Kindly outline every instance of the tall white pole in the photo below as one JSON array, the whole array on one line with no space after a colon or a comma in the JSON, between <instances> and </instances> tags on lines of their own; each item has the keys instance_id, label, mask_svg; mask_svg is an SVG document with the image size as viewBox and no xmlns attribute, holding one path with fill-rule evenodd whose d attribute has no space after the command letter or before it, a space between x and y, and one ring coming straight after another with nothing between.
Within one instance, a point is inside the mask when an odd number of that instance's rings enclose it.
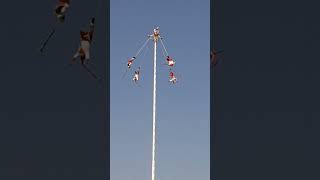
<instances>
[{"instance_id":1,"label":"tall white pole","mask_svg":"<svg viewBox=\"0 0 320 180\"><path fill-rule=\"evenodd\" d=\"M157 39L159 37L154 37L154 77L153 94L153 134L152 151L152 180L155 180L155 149L156 127L156 57Z\"/></svg>"}]
</instances>

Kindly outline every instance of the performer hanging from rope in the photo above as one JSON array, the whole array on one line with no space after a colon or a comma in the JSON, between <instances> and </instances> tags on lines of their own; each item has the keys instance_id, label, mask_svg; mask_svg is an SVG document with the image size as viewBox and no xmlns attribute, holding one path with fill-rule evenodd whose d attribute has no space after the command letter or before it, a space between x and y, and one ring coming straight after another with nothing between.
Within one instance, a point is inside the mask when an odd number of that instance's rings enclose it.
<instances>
[{"instance_id":1,"label":"performer hanging from rope","mask_svg":"<svg viewBox=\"0 0 320 180\"><path fill-rule=\"evenodd\" d=\"M60 22L64 22L65 18L65 15L67 10L70 6L70 1L68 0L59 0L58 4L55 9L55 14L57 18Z\"/></svg>"},{"instance_id":2,"label":"performer hanging from rope","mask_svg":"<svg viewBox=\"0 0 320 180\"><path fill-rule=\"evenodd\" d=\"M140 48L134 56L127 61L127 68L121 78L122 80L126 75L128 71L129 71L133 64L133 63L144 49L146 46L147 48L147 43L149 42L150 38L151 37L149 37ZM141 62L140 63L141 65Z\"/></svg>"},{"instance_id":3,"label":"performer hanging from rope","mask_svg":"<svg viewBox=\"0 0 320 180\"><path fill-rule=\"evenodd\" d=\"M175 63L175 61L169 56L168 55L166 61L167 59L167 65L171 67L173 67Z\"/></svg>"},{"instance_id":4,"label":"performer hanging from rope","mask_svg":"<svg viewBox=\"0 0 320 180\"><path fill-rule=\"evenodd\" d=\"M165 46L162 40L162 38L160 38L160 41L162 45L164 52L163 50L163 54L166 58L167 63L165 64L167 65L171 68L172 67L175 65L175 61L172 59L173 58L169 56Z\"/></svg>"},{"instance_id":5,"label":"performer hanging from rope","mask_svg":"<svg viewBox=\"0 0 320 180\"><path fill-rule=\"evenodd\" d=\"M211 62L211 66L216 66L217 65L219 61L219 56L220 58L219 54L220 54L224 51L220 50L220 51L213 50L212 52L211 50L210 56Z\"/></svg>"},{"instance_id":6,"label":"performer hanging from rope","mask_svg":"<svg viewBox=\"0 0 320 180\"><path fill-rule=\"evenodd\" d=\"M133 81L137 82L139 79L140 72L140 68L139 66L138 70L136 70L134 74Z\"/></svg>"},{"instance_id":7,"label":"performer hanging from rope","mask_svg":"<svg viewBox=\"0 0 320 180\"><path fill-rule=\"evenodd\" d=\"M79 47L77 51L74 55L72 60L71 63L73 63L77 60L78 56L79 58L80 56L81 64L84 64L89 61L90 57L90 45L92 41L94 30L94 26L95 18L92 18L90 24L90 31L86 32L82 31L80 31L80 37L81 39Z\"/></svg>"},{"instance_id":8,"label":"performer hanging from rope","mask_svg":"<svg viewBox=\"0 0 320 180\"><path fill-rule=\"evenodd\" d=\"M133 65L133 62L136 58L137 57L133 57L129 59L127 65L127 66L130 70L132 63Z\"/></svg>"},{"instance_id":9,"label":"performer hanging from rope","mask_svg":"<svg viewBox=\"0 0 320 180\"><path fill-rule=\"evenodd\" d=\"M54 13L59 22L63 23L65 19L67 9L70 7L70 1L68 0L59 0L57 5L54 10ZM44 50L49 41L53 36L55 33L55 28L53 27L51 32L47 38L44 42L39 50L42 53Z\"/></svg>"},{"instance_id":10,"label":"performer hanging from rope","mask_svg":"<svg viewBox=\"0 0 320 180\"><path fill-rule=\"evenodd\" d=\"M174 85L177 81L177 79L172 71L171 70L169 77L169 82L172 82Z\"/></svg>"},{"instance_id":11,"label":"performer hanging from rope","mask_svg":"<svg viewBox=\"0 0 320 180\"><path fill-rule=\"evenodd\" d=\"M74 63L78 59L76 58L80 57L82 67L84 67L95 79L99 79L98 78L86 65L90 59L90 47L93 37L95 22L95 18L92 18L90 24L90 31L86 32L82 31L80 31L80 39L81 39L79 47L77 51L74 55L72 60L71 61L70 65Z\"/></svg>"}]
</instances>

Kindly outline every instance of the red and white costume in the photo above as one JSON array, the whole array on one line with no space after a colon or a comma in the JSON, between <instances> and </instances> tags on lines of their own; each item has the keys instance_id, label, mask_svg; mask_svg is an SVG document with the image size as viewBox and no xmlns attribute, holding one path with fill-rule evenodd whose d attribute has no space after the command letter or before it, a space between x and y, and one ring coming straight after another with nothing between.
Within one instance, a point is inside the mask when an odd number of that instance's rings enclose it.
<instances>
[{"instance_id":1,"label":"red and white costume","mask_svg":"<svg viewBox=\"0 0 320 180\"><path fill-rule=\"evenodd\" d=\"M169 79L169 81L173 83L174 85L176 83L177 79L174 75L174 73L172 72L170 72Z\"/></svg>"},{"instance_id":2,"label":"red and white costume","mask_svg":"<svg viewBox=\"0 0 320 180\"><path fill-rule=\"evenodd\" d=\"M135 61L135 57L133 57L129 59L127 64L128 68L131 68L131 64L132 66L134 59Z\"/></svg>"},{"instance_id":3,"label":"red and white costume","mask_svg":"<svg viewBox=\"0 0 320 180\"><path fill-rule=\"evenodd\" d=\"M140 68L136 71L135 70L134 78L133 76L133 81L135 81L135 82L139 80Z\"/></svg>"},{"instance_id":4,"label":"red and white costume","mask_svg":"<svg viewBox=\"0 0 320 180\"><path fill-rule=\"evenodd\" d=\"M93 18L90 24L90 31L88 32L80 31L80 35L81 39L79 47L76 53L74 54L73 58L74 62L79 56L83 64L85 60L89 60L90 58L90 45L93 37L94 29L94 18Z\"/></svg>"},{"instance_id":5,"label":"red and white costume","mask_svg":"<svg viewBox=\"0 0 320 180\"><path fill-rule=\"evenodd\" d=\"M55 13L57 17L60 21L64 21L65 17L65 14L67 10L70 6L70 1L68 0L59 0L58 4L55 9Z\"/></svg>"},{"instance_id":6,"label":"red and white costume","mask_svg":"<svg viewBox=\"0 0 320 180\"><path fill-rule=\"evenodd\" d=\"M171 67L173 67L175 63L175 61L169 56L168 55L166 61L167 59L167 65Z\"/></svg>"}]
</instances>

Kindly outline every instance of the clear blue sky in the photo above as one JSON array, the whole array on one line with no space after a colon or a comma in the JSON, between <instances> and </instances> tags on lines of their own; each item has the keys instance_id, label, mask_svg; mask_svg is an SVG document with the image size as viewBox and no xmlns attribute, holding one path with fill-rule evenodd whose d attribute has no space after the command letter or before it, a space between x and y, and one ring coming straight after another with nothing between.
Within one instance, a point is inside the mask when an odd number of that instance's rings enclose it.
<instances>
[{"instance_id":1,"label":"clear blue sky","mask_svg":"<svg viewBox=\"0 0 320 180\"><path fill-rule=\"evenodd\" d=\"M126 69L126 60L133 56L146 39L146 35L151 33L154 27L160 26L160 32L164 38L164 42L170 55L177 61L174 70L180 82L174 86L168 83L168 68L162 64L166 61L158 48L157 99L157 131L156 178L160 180L209 180L210 174L210 101L209 84L210 67L209 63L210 25L210 19L209 0L164 0L160 1L148 0L111 0L111 30L110 34L111 56L110 62L111 66L111 149L111 180L150 180L151 174L152 120L153 56L152 58L153 45L150 41L147 54L142 53L131 70L124 79L120 79ZM135 86L132 80L133 71L142 59L140 87Z\"/></svg>"}]
</instances>

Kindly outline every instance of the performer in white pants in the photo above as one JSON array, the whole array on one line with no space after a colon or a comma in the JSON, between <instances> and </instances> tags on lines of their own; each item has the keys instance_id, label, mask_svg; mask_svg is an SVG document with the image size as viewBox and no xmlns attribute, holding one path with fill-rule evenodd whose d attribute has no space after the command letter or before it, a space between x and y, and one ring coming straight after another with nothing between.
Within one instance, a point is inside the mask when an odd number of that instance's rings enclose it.
<instances>
[{"instance_id":1,"label":"performer in white pants","mask_svg":"<svg viewBox=\"0 0 320 180\"><path fill-rule=\"evenodd\" d=\"M77 51L74 55L72 61L73 62L75 62L78 57L80 57L82 65L90 59L90 45L93 37L94 29L94 18L92 18L90 25L90 31L88 32L80 31L81 41L80 40L80 45Z\"/></svg>"}]
</instances>

